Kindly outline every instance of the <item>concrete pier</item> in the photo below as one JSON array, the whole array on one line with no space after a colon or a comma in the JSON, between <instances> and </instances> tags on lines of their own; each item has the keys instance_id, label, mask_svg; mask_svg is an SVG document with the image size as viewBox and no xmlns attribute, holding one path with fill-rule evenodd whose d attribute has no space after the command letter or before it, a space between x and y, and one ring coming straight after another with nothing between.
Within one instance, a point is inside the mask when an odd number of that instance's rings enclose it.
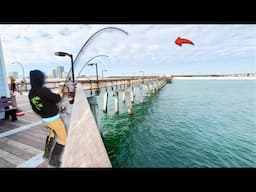
<instances>
[{"instance_id":1,"label":"concrete pier","mask_svg":"<svg viewBox=\"0 0 256 192\"><path fill-rule=\"evenodd\" d=\"M126 98L126 91L121 92L123 93L122 96L122 102L125 102Z\"/></svg>"},{"instance_id":2,"label":"concrete pier","mask_svg":"<svg viewBox=\"0 0 256 192\"><path fill-rule=\"evenodd\" d=\"M75 101L70 110L65 111L66 117L64 121L68 128L68 132L67 143L65 148L61 167L83 167L88 168L93 167L97 168L104 167L110 167L112 166L107 153L97 122L97 113L98 109L97 98L94 94L97 87L97 80L87 80L77 84ZM16 95L25 99L18 99L17 106L21 108L25 113L23 117L18 117L18 121L14 122L8 121L1 121L0 140L0 151L1 155L0 162L0 167L48 167L48 162L42 158L45 142L45 138L47 135L47 130L43 125L41 120L32 110L28 101L27 92L20 96ZM126 103L129 116L133 114L133 102L143 102L146 94L150 95L154 87L156 91L164 87L167 83L168 78L156 77L144 77L144 84L141 78L133 78L131 88L131 79L118 78L114 79L104 79L99 82L99 87L104 94L102 110L106 113L108 112L108 91L113 87L114 96L115 112L119 111L119 103L118 92L122 92L122 101ZM54 92L58 90L58 86L60 82L52 82L46 86L50 87Z\"/></svg>"},{"instance_id":3,"label":"concrete pier","mask_svg":"<svg viewBox=\"0 0 256 192\"><path fill-rule=\"evenodd\" d=\"M128 115L132 115L133 113L132 104L131 100L128 100L128 106L127 104L128 110Z\"/></svg>"},{"instance_id":4,"label":"concrete pier","mask_svg":"<svg viewBox=\"0 0 256 192\"><path fill-rule=\"evenodd\" d=\"M136 87L134 85L133 90L133 96L136 97Z\"/></svg>"},{"instance_id":5,"label":"concrete pier","mask_svg":"<svg viewBox=\"0 0 256 192\"><path fill-rule=\"evenodd\" d=\"M141 86L139 87L140 91L140 102L143 103L144 102L144 98L143 87Z\"/></svg>"},{"instance_id":6,"label":"concrete pier","mask_svg":"<svg viewBox=\"0 0 256 192\"><path fill-rule=\"evenodd\" d=\"M106 113L107 113L108 97L108 92L105 92L104 96L103 107L103 112Z\"/></svg>"},{"instance_id":7,"label":"concrete pier","mask_svg":"<svg viewBox=\"0 0 256 192\"><path fill-rule=\"evenodd\" d=\"M69 130L66 144L63 156L63 161L61 167L92 167L90 168L97 167L111 167L111 164L99 131L86 97L84 96L84 92L80 84L78 84L77 87L75 100L71 117Z\"/></svg>"},{"instance_id":8,"label":"concrete pier","mask_svg":"<svg viewBox=\"0 0 256 192\"><path fill-rule=\"evenodd\" d=\"M115 113L119 113L119 94L116 90L114 98L114 102L115 108L114 106L115 110L114 108L115 112Z\"/></svg>"},{"instance_id":9,"label":"concrete pier","mask_svg":"<svg viewBox=\"0 0 256 192\"><path fill-rule=\"evenodd\" d=\"M130 95L130 99L131 103L134 103L134 96L135 98L134 94L134 90L135 89L131 88Z\"/></svg>"}]
</instances>

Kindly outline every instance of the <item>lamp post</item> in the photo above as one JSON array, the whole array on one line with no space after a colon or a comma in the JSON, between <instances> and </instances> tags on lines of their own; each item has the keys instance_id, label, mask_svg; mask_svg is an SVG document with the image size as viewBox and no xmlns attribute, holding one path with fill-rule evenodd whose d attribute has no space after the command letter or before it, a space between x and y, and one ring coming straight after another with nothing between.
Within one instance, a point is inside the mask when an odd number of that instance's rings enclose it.
<instances>
[{"instance_id":1,"label":"lamp post","mask_svg":"<svg viewBox=\"0 0 256 192\"><path fill-rule=\"evenodd\" d=\"M92 63L88 64L88 66L92 66L95 65L96 67L96 72L97 84L96 95L99 95L99 87L98 74L98 68L97 63Z\"/></svg>"},{"instance_id":2,"label":"lamp post","mask_svg":"<svg viewBox=\"0 0 256 192\"><path fill-rule=\"evenodd\" d=\"M136 78L134 77L136 74L136 73L132 73L132 79Z\"/></svg>"},{"instance_id":3,"label":"lamp post","mask_svg":"<svg viewBox=\"0 0 256 192\"><path fill-rule=\"evenodd\" d=\"M19 64L21 66L23 75L23 80L25 80L25 76L24 69L23 65L19 62L17 61L10 63L13 64Z\"/></svg>"},{"instance_id":4,"label":"lamp post","mask_svg":"<svg viewBox=\"0 0 256 192\"><path fill-rule=\"evenodd\" d=\"M86 65L94 59L98 57L110 57L106 55L97 55L93 57L87 61L81 69L79 73L78 74L79 77L81 73L82 72Z\"/></svg>"},{"instance_id":5,"label":"lamp post","mask_svg":"<svg viewBox=\"0 0 256 192\"><path fill-rule=\"evenodd\" d=\"M65 52L55 52L56 57L57 56L61 56L64 57L65 56L69 56L71 59L71 65L72 69L71 67L72 73L72 82L74 83L75 82L74 73L74 66L73 55Z\"/></svg>"},{"instance_id":6,"label":"lamp post","mask_svg":"<svg viewBox=\"0 0 256 192\"><path fill-rule=\"evenodd\" d=\"M144 71L138 71L141 72L143 74L142 83L144 83Z\"/></svg>"},{"instance_id":7,"label":"lamp post","mask_svg":"<svg viewBox=\"0 0 256 192\"><path fill-rule=\"evenodd\" d=\"M135 78L134 75L137 73L132 73L132 87L133 85L134 82L133 82Z\"/></svg>"},{"instance_id":8,"label":"lamp post","mask_svg":"<svg viewBox=\"0 0 256 192\"><path fill-rule=\"evenodd\" d=\"M102 81L104 76L103 75L104 72L107 72L107 70L103 70L102 68Z\"/></svg>"}]
</instances>

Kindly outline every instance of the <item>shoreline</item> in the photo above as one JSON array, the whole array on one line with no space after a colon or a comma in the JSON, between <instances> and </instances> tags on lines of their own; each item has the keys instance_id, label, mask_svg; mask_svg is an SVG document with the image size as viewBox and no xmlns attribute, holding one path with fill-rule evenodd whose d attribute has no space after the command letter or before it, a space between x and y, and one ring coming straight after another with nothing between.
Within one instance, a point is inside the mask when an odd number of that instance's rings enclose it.
<instances>
[{"instance_id":1,"label":"shoreline","mask_svg":"<svg viewBox=\"0 0 256 192\"><path fill-rule=\"evenodd\" d=\"M171 79L176 80L256 80L256 77L174 77Z\"/></svg>"}]
</instances>

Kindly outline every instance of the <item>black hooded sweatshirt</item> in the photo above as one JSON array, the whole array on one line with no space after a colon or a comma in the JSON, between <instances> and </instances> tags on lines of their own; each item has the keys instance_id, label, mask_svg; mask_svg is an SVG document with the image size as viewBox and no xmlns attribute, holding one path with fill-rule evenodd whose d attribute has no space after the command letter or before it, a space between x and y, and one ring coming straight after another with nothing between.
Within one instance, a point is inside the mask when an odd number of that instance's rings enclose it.
<instances>
[{"instance_id":1,"label":"black hooded sweatshirt","mask_svg":"<svg viewBox=\"0 0 256 192\"><path fill-rule=\"evenodd\" d=\"M51 90L43 86L45 79L44 73L38 70L32 70L34 71L30 71L30 79L31 89L29 93L29 100L32 107L33 111L39 115L43 118L46 118L54 116L58 114L59 113L59 109L57 105L57 104L61 99L60 95L55 93L51 92Z\"/></svg>"}]
</instances>

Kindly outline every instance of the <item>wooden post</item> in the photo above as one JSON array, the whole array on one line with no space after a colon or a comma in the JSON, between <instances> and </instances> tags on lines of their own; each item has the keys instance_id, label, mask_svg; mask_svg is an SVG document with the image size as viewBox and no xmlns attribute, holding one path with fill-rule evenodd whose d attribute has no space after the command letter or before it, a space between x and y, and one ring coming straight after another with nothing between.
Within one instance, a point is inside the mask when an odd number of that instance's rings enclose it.
<instances>
[{"instance_id":1,"label":"wooden post","mask_svg":"<svg viewBox=\"0 0 256 192\"><path fill-rule=\"evenodd\" d=\"M152 85L152 92L155 93L155 86L153 82Z\"/></svg>"},{"instance_id":2,"label":"wooden post","mask_svg":"<svg viewBox=\"0 0 256 192\"><path fill-rule=\"evenodd\" d=\"M133 96L136 97L136 87L134 85L133 90Z\"/></svg>"},{"instance_id":3,"label":"wooden post","mask_svg":"<svg viewBox=\"0 0 256 192\"><path fill-rule=\"evenodd\" d=\"M125 98L126 94L126 91L124 90L122 97L122 102L126 103L125 102L125 100L126 96Z\"/></svg>"},{"instance_id":4,"label":"wooden post","mask_svg":"<svg viewBox=\"0 0 256 192\"><path fill-rule=\"evenodd\" d=\"M118 93L116 90L115 95L114 101L115 105L115 113L119 113L119 100Z\"/></svg>"},{"instance_id":5,"label":"wooden post","mask_svg":"<svg viewBox=\"0 0 256 192\"><path fill-rule=\"evenodd\" d=\"M108 93L107 91L104 95L103 109L103 112L106 113L107 113L108 97Z\"/></svg>"},{"instance_id":6,"label":"wooden post","mask_svg":"<svg viewBox=\"0 0 256 192\"><path fill-rule=\"evenodd\" d=\"M134 103L134 96L133 87L131 88L130 97L131 103Z\"/></svg>"},{"instance_id":7,"label":"wooden post","mask_svg":"<svg viewBox=\"0 0 256 192\"><path fill-rule=\"evenodd\" d=\"M132 103L131 100L128 100L128 106L127 104L128 108L128 115L132 115L133 113L132 107ZM133 92L130 92L130 98L134 98L133 97L131 93Z\"/></svg>"},{"instance_id":8,"label":"wooden post","mask_svg":"<svg viewBox=\"0 0 256 192\"><path fill-rule=\"evenodd\" d=\"M158 90L162 89L161 88L161 82L159 80L158 85Z\"/></svg>"},{"instance_id":9,"label":"wooden post","mask_svg":"<svg viewBox=\"0 0 256 192\"><path fill-rule=\"evenodd\" d=\"M140 102L143 103L144 101L143 88L144 87L140 87Z\"/></svg>"},{"instance_id":10,"label":"wooden post","mask_svg":"<svg viewBox=\"0 0 256 192\"><path fill-rule=\"evenodd\" d=\"M146 93L149 98L150 96L150 91L149 84L147 84L146 87Z\"/></svg>"}]
</instances>

